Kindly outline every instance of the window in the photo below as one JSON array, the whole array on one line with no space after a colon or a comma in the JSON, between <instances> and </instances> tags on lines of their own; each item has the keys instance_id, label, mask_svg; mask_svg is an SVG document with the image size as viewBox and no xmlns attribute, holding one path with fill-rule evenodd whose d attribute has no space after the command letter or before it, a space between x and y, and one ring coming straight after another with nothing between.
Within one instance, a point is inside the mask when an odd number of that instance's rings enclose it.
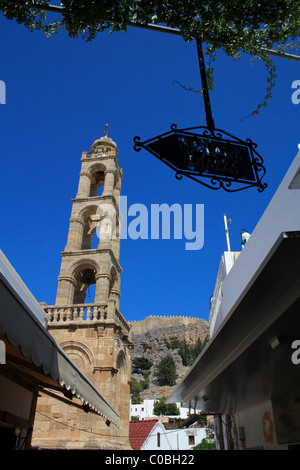
<instances>
[{"instance_id":1,"label":"window","mask_svg":"<svg viewBox=\"0 0 300 470\"><path fill-rule=\"evenodd\" d=\"M188 438L188 444L191 445L195 445L195 439L194 435L189 435Z\"/></svg>"},{"instance_id":2,"label":"window","mask_svg":"<svg viewBox=\"0 0 300 470\"><path fill-rule=\"evenodd\" d=\"M157 436L157 447L160 447L161 443L160 442L160 434L158 431Z\"/></svg>"}]
</instances>

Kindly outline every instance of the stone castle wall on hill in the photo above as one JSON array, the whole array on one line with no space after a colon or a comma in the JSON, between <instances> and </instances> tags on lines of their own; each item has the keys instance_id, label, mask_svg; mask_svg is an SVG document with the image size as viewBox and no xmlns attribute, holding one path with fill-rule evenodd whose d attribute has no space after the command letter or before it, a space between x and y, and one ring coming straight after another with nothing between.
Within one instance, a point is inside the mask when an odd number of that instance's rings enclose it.
<instances>
[{"instance_id":1,"label":"stone castle wall on hill","mask_svg":"<svg viewBox=\"0 0 300 470\"><path fill-rule=\"evenodd\" d=\"M149 315L144 320L136 321L130 321L128 322L131 327L132 334L136 335L139 334L144 334L150 330L154 330L162 328L168 328L172 326L181 325L188 327L192 325L205 329L208 328L208 322L205 320L197 317L181 316L161 316Z\"/></svg>"}]
</instances>

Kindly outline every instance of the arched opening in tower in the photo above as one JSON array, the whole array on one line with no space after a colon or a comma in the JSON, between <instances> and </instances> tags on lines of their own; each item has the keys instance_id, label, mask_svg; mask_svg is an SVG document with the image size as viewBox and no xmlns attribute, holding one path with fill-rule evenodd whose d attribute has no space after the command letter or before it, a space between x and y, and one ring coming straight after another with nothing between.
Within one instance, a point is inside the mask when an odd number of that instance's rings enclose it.
<instances>
[{"instance_id":1,"label":"arched opening in tower","mask_svg":"<svg viewBox=\"0 0 300 470\"><path fill-rule=\"evenodd\" d=\"M76 283L74 294L74 298L73 303L75 304L94 303L95 295L95 287L96 283L95 272L92 268L86 268L79 272L75 275Z\"/></svg>"},{"instance_id":2,"label":"arched opening in tower","mask_svg":"<svg viewBox=\"0 0 300 470\"><path fill-rule=\"evenodd\" d=\"M92 174L91 181L90 197L101 196L103 191L104 185L105 176L104 171L100 170L98 170Z\"/></svg>"},{"instance_id":3,"label":"arched opening in tower","mask_svg":"<svg viewBox=\"0 0 300 470\"><path fill-rule=\"evenodd\" d=\"M85 212L83 216L83 227L82 244L81 249L84 250L93 249L97 249L99 244L99 233L98 226L100 218L96 213L97 209L97 205L92 207L88 208Z\"/></svg>"}]
</instances>

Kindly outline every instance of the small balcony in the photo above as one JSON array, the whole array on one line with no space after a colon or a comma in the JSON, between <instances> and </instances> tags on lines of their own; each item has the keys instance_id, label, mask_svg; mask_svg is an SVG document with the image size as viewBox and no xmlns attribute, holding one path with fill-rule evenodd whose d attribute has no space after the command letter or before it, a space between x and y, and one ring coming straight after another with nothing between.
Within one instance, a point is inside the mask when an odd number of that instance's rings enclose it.
<instances>
[{"instance_id":1,"label":"small balcony","mask_svg":"<svg viewBox=\"0 0 300 470\"><path fill-rule=\"evenodd\" d=\"M101 304L89 303L69 305L56 305L52 306L46 305L43 306L50 318L48 322L48 327L71 326L75 326L81 324L87 326L98 323L103 323L107 324L112 322L121 328L123 334L128 335L130 330L130 326L116 307L114 300L110 300L105 304Z\"/></svg>"}]
</instances>

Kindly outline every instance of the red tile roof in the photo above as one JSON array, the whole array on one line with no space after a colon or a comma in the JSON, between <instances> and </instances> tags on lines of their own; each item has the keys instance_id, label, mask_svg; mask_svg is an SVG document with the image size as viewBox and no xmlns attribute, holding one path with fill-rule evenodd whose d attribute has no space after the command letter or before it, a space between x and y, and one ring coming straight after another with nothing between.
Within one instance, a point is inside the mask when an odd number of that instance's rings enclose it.
<instances>
[{"instance_id":1,"label":"red tile roof","mask_svg":"<svg viewBox=\"0 0 300 470\"><path fill-rule=\"evenodd\" d=\"M146 439L149 435L155 425L158 421L158 419L149 419L151 420L134 421L130 421L129 432L129 438L130 444L133 450L140 450Z\"/></svg>"}]
</instances>

